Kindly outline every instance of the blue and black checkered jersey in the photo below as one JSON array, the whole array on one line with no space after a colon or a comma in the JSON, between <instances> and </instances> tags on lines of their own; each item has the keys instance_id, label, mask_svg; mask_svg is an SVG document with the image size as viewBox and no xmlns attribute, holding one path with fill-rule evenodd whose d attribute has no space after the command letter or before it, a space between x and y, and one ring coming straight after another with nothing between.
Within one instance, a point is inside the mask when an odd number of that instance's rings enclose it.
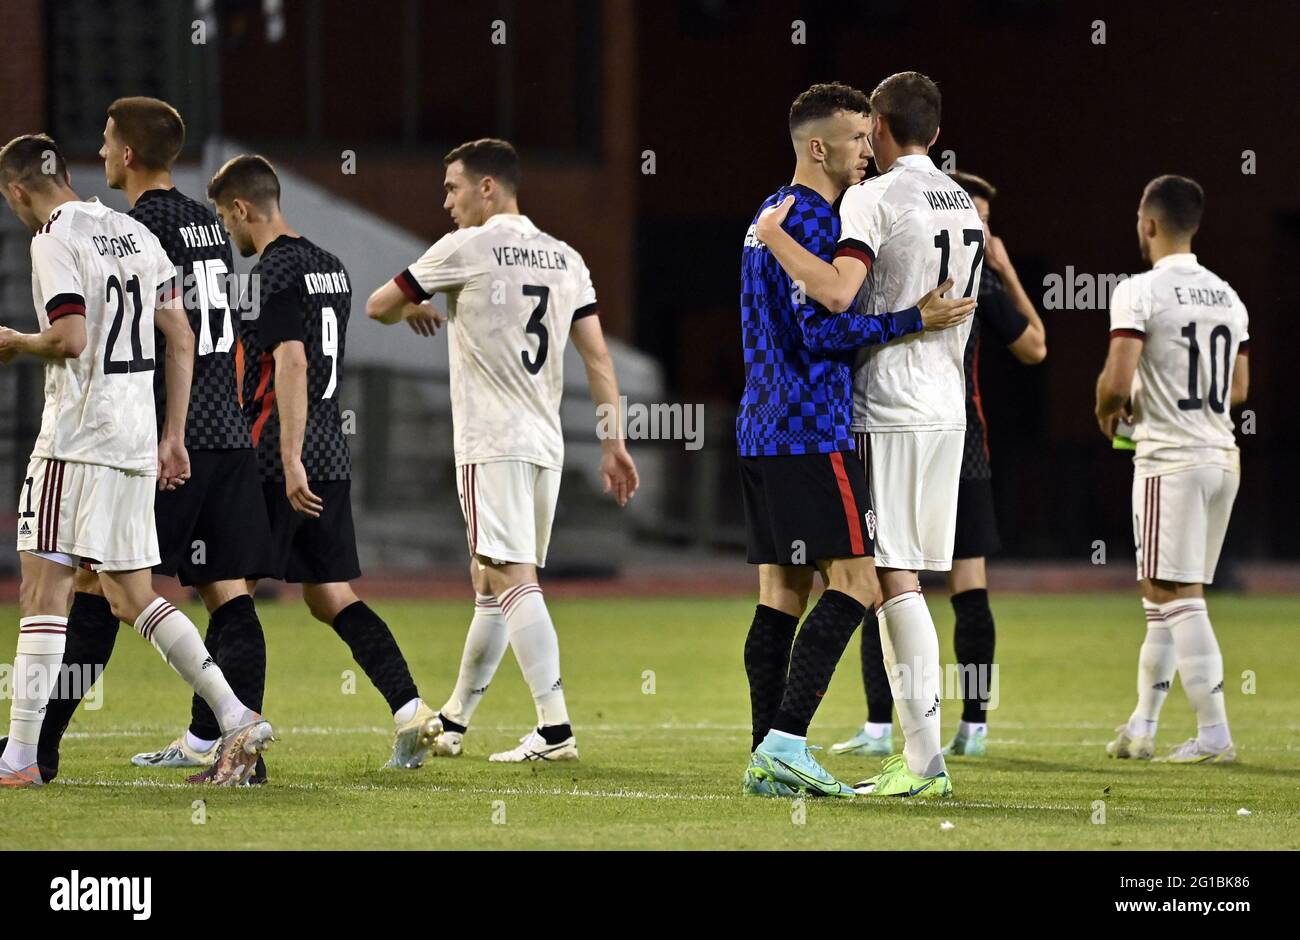
<instances>
[{"instance_id":1,"label":"blue and black checkered jersey","mask_svg":"<svg viewBox=\"0 0 1300 940\"><path fill-rule=\"evenodd\" d=\"M853 312L835 314L795 290L793 282L756 235L757 215L791 195L796 197L782 227L809 252L830 263L840 236L840 220L833 206L814 190L800 184L790 184L765 199L746 235L742 253L741 288L741 324L746 382L735 424L739 456L779 456L851 450L852 365L857 348L886 342L923 328L918 309L872 316Z\"/></svg>"}]
</instances>

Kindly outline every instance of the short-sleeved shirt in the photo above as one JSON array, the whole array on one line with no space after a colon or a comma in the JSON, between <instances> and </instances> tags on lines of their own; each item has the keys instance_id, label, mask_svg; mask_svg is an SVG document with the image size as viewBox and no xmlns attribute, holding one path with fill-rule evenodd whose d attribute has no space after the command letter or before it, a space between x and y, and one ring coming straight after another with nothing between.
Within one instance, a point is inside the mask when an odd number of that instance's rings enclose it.
<instances>
[{"instance_id":1,"label":"short-sleeved shirt","mask_svg":"<svg viewBox=\"0 0 1300 940\"><path fill-rule=\"evenodd\" d=\"M242 306L255 318L246 321L240 335L245 347L243 402L263 481L284 481L284 471L280 448L281 429L276 401L274 350L285 341L302 341L307 362L307 417L301 458L309 480L350 480L351 465L338 402L338 390L343 376L346 330L351 308L351 288L347 271L337 257L303 237L282 235L266 246L250 275L250 288Z\"/></svg>"},{"instance_id":2,"label":"short-sleeved shirt","mask_svg":"<svg viewBox=\"0 0 1300 940\"><path fill-rule=\"evenodd\" d=\"M235 365L239 319L232 311L239 297L231 294L232 251L223 226L209 208L173 189L143 191L129 214L152 231L165 249L180 278L175 286L182 297L195 339L195 355L184 443L190 450L224 450L251 448L248 426L240 407ZM164 370L157 369L154 382L158 424L160 429L167 409ZM157 359L165 357L165 337L157 336Z\"/></svg>"},{"instance_id":3,"label":"short-sleeved shirt","mask_svg":"<svg viewBox=\"0 0 1300 940\"><path fill-rule=\"evenodd\" d=\"M961 479L992 479L986 420L979 386L982 345L987 334L989 341L1005 347L1018 340L1030 323L1028 318L1016 308L999 275L989 268L981 274L978 301L964 355L964 372L966 387L966 433L961 472Z\"/></svg>"},{"instance_id":4,"label":"short-sleeved shirt","mask_svg":"<svg viewBox=\"0 0 1300 940\"><path fill-rule=\"evenodd\" d=\"M827 453L854 449L850 425L852 406L852 363L859 347L888 341L921 329L920 314L916 309L871 317L855 312L833 314L804 294L756 236L757 219L762 212L792 195L795 199L781 227L804 248L825 262L830 260L840 236L840 221L832 205L814 189L794 183L771 194L759 207L743 242L740 305L745 384L735 423L739 456L756 457Z\"/></svg>"},{"instance_id":5,"label":"short-sleeved shirt","mask_svg":"<svg viewBox=\"0 0 1300 940\"><path fill-rule=\"evenodd\" d=\"M950 276L955 281L949 296L977 296L983 256L983 226L969 195L922 154L900 156L886 173L848 188L840 205L841 234L836 256L858 257L870 266L858 299L859 309L869 314L904 309ZM970 320L960 326L911 336L890 344L866 349L859 356L854 378L853 430L877 432L965 429L966 417L963 360Z\"/></svg>"},{"instance_id":6,"label":"short-sleeved shirt","mask_svg":"<svg viewBox=\"0 0 1300 940\"><path fill-rule=\"evenodd\" d=\"M525 215L503 213L491 216L483 225L463 228L442 237L394 280L411 302L420 303L440 291L447 294L449 359L455 459L458 466L506 460L522 461L557 470L562 469L564 450L559 411L563 392L563 357L573 321L599 312L589 271L579 252L537 228Z\"/></svg>"},{"instance_id":7,"label":"short-sleeved shirt","mask_svg":"<svg viewBox=\"0 0 1300 940\"><path fill-rule=\"evenodd\" d=\"M153 391L153 372L163 367L155 352L155 309L160 295L173 277L173 267L158 239L140 222L94 201L69 201L56 208L31 241L33 299L41 333L64 316L85 316L86 345L80 356L45 363L45 406L33 456L145 472L157 472L157 431Z\"/></svg>"},{"instance_id":8,"label":"short-sleeved shirt","mask_svg":"<svg viewBox=\"0 0 1300 940\"><path fill-rule=\"evenodd\" d=\"M1110 316L1111 336L1131 336L1144 342L1131 390L1134 422L1135 466L1139 475L1153 475L1193 466L1238 467L1234 427L1230 412L1232 380L1237 356L1249 350L1248 313L1232 286L1198 263L1194 253L1169 255L1156 262L1152 269L1121 282L1112 292Z\"/></svg>"}]
</instances>

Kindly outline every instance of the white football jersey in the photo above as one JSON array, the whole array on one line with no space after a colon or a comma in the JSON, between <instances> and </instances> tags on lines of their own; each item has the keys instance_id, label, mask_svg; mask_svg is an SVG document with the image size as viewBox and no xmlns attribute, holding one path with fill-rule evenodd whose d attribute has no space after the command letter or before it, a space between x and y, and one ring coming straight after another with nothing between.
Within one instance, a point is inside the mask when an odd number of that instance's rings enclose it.
<instances>
[{"instance_id":1,"label":"white football jersey","mask_svg":"<svg viewBox=\"0 0 1300 940\"><path fill-rule=\"evenodd\" d=\"M963 189L922 154L899 157L887 172L849 188L840 203L841 239L836 255L857 256L871 265L857 302L862 313L877 314L906 309L950 276L955 284L947 296L977 297L984 252L984 229L974 205ZM915 333L884 345L860 350L854 374L853 431L964 430L966 419L963 355L971 327L969 319L960 326L941 331Z\"/></svg>"},{"instance_id":2,"label":"white football jersey","mask_svg":"<svg viewBox=\"0 0 1300 940\"><path fill-rule=\"evenodd\" d=\"M524 461L557 470L562 469L564 449L559 412L563 389L563 360L572 320L598 312L589 271L580 255L568 245L542 232L524 215L497 214L481 226L463 228L441 238L396 280L410 299L420 301L441 290L447 293L450 377L456 464L461 465L506 460Z\"/></svg>"},{"instance_id":3,"label":"white football jersey","mask_svg":"<svg viewBox=\"0 0 1300 940\"><path fill-rule=\"evenodd\" d=\"M1198 263L1194 254L1167 255L1146 272L1120 282L1111 295L1111 335L1137 336L1145 340L1131 390L1134 420L1135 462L1140 476L1166 472L1175 467L1213 465L1237 468L1238 462L1230 406L1232 379L1237 356L1248 349L1248 315L1232 286Z\"/></svg>"},{"instance_id":4,"label":"white football jersey","mask_svg":"<svg viewBox=\"0 0 1300 940\"><path fill-rule=\"evenodd\" d=\"M63 316L84 314L87 342L79 357L46 363L44 412L33 456L138 471L157 470L157 434L154 398L154 369L164 367L154 359L154 313L160 289L171 282L176 271L155 235L139 222L94 200L66 202L57 208L31 241L33 298L41 333Z\"/></svg>"}]
</instances>

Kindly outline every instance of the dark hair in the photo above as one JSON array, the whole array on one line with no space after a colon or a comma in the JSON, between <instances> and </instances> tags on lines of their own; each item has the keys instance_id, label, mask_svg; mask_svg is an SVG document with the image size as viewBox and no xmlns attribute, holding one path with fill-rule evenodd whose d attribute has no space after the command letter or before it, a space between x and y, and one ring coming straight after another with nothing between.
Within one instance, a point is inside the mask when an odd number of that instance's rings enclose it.
<instances>
[{"instance_id":1,"label":"dark hair","mask_svg":"<svg viewBox=\"0 0 1300 940\"><path fill-rule=\"evenodd\" d=\"M863 92L839 82L814 84L796 98L789 111L789 129L792 134L800 127L812 121L823 119L841 111L864 114L871 114L871 103Z\"/></svg>"},{"instance_id":2,"label":"dark hair","mask_svg":"<svg viewBox=\"0 0 1300 940\"><path fill-rule=\"evenodd\" d=\"M185 140L185 124L176 109L166 102L151 97L124 97L116 100L109 107L106 115L114 121L116 133L148 169L169 170L180 152Z\"/></svg>"},{"instance_id":3,"label":"dark hair","mask_svg":"<svg viewBox=\"0 0 1300 940\"><path fill-rule=\"evenodd\" d=\"M1144 189L1141 204L1152 210L1173 233L1184 235L1194 234L1200 226L1204 205L1204 195L1202 187L1192 179L1176 175L1162 175L1150 181Z\"/></svg>"},{"instance_id":4,"label":"dark hair","mask_svg":"<svg viewBox=\"0 0 1300 940\"><path fill-rule=\"evenodd\" d=\"M12 182L19 182L30 186L35 183L67 186L69 182L66 162L58 146L53 139L45 133L18 136L7 143L0 151L0 184L7 185Z\"/></svg>"},{"instance_id":5,"label":"dark hair","mask_svg":"<svg viewBox=\"0 0 1300 940\"><path fill-rule=\"evenodd\" d=\"M954 170L947 174L972 197L980 197L990 202L997 196L997 189L985 179L976 175L962 171Z\"/></svg>"},{"instance_id":6,"label":"dark hair","mask_svg":"<svg viewBox=\"0 0 1300 940\"><path fill-rule=\"evenodd\" d=\"M910 71L893 74L880 82L870 96L871 109L878 115L886 118L894 140L901 146L919 146L928 147L939 127L941 108L941 94L936 84L920 72Z\"/></svg>"},{"instance_id":7,"label":"dark hair","mask_svg":"<svg viewBox=\"0 0 1300 940\"><path fill-rule=\"evenodd\" d=\"M490 177L513 193L518 191L521 173L518 155L514 147L507 141L493 138L483 138L461 144L446 154L443 161L445 167L459 160L468 172L478 178Z\"/></svg>"},{"instance_id":8,"label":"dark hair","mask_svg":"<svg viewBox=\"0 0 1300 940\"><path fill-rule=\"evenodd\" d=\"M277 174L268 160L261 155L238 155L227 161L212 178L207 187L207 196L212 202L226 205L238 197L265 209L278 206L280 197L280 185Z\"/></svg>"}]
</instances>

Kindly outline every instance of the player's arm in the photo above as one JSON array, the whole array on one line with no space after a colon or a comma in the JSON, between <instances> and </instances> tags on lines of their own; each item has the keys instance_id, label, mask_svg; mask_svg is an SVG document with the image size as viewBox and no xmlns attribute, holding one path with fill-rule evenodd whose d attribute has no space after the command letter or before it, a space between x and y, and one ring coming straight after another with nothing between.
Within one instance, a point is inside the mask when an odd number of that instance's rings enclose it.
<instances>
[{"instance_id":1,"label":"player's arm","mask_svg":"<svg viewBox=\"0 0 1300 940\"><path fill-rule=\"evenodd\" d=\"M372 293L367 301L366 311L369 318L385 324L391 324L406 321L416 333L433 336L445 321L444 315L428 303L433 294L462 287L473 274L462 248L465 236L458 232L452 232L438 240L414 263Z\"/></svg>"},{"instance_id":2,"label":"player's arm","mask_svg":"<svg viewBox=\"0 0 1300 940\"><path fill-rule=\"evenodd\" d=\"M159 442L159 460L158 483L160 489L172 490L186 481L190 474L190 462L184 443L184 435L190 399L195 347L194 336L180 296L175 296L155 309L155 327L165 338L164 380L166 391L166 412Z\"/></svg>"},{"instance_id":3,"label":"player's arm","mask_svg":"<svg viewBox=\"0 0 1300 940\"><path fill-rule=\"evenodd\" d=\"M1113 439L1117 422L1124 414L1144 343L1143 338L1127 335L1112 335L1106 362L1097 382L1095 412L1101 432L1109 439Z\"/></svg>"},{"instance_id":4,"label":"player's arm","mask_svg":"<svg viewBox=\"0 0 1300 940\"><path fill-rule=\"evenodd\" d=\"M818 306L807 304L798 311L805 344L811 351L823 354L853 350L864 346L879 345L921 330L939 330L960 324L971 315L976 305L975 300L964 298L947 299L940 296L952 287L954 282L950 279L924 295L915 306L901 312L870 315L851 312L830 313Z\"/></svg>"},{"instance_id":5,"label":"player's arm","mask_svg":"<svg viewBox=\"0 0 1300 940\"><path fill-rule=\"evenodd\" d=\"M1244 403L1247 399L1249 387L1249 358L1244 344L1239 349L1234 368L1231 391L1230 407L1236 407Z\"/></svg>"},{"instance_id":6,"label":"player's arm","mask_svg":"<svg viewBox=\"0 0 1300 940\"><path fill-rule=\"evenodd\" d=\"M87 341L84 312L78 315L65 315L53 322L48 330L33 334L22 333L7 327L0 327L0 363L7 363L20 355L30 355L49 361L58 361L70 358L78 358L84 349Z\"/></svg>"},{"instance_id":7,"label":"player's arm","mask_svg":"<svg viewBox=\"0 0 1300 940\"><path fill-rule=\"evenodd\" d=\"M311 491L302 458L308 407L308 379L307 358L304 343L300 340L281 341L274 349L276 403L280 425L281 458L285 473L286 494L294 509L310 517L318 517L323 507L323 501Z\"/></svg>"},{"instance_id":8,"label":"player's arm","mask_svg":"<svg viewBox=\"0 0 1300 940\"><path fill-rule=\"evenodd\" d=\"M82 285L78 266L71 250L57 235L42 232L32 239L30 248L32 269L39 299L44 302L49 328L34 334L22 333L0 326L0 362L7 362L22 354L35 356L50 362L80 357L87 341L85 292Z\"/></svg>"},{"instance_id":9,"label":"player's arm","mask_svg":"<svg viewBox=\"0 0 1300 940\"><path fill-rule=\"evenodd\" d=\"M600 414L615 416L611 435L606 435L601 438L602 454L601 472L605 493L612 493L620 506L626 505L639 486L639 475L624 442L619 390L614 365L604 338L599 318L594 311L578 310L569 335L584 362L592 399Z\"/></svg>"},{"instance_id":10,"label":"player's arm","mask_svg":"<svg viewBox=\"0 0 1300 940\"><path fill-rule=\"evenodd\" d=\"M852 305L868 273L868 266L858 257L842 255L836 257L833 264L825 262L798 243L785 229L783 224L794 201L794 196L787 196L781 203L761 212L756 225L756 235L794 282L801 283L806 294L833 313L840 313L848 310Z\"/></svg>"},{"instance_id":11,"label":"player's arm","mask_svg":"<svg viewBox=\"0 0 1300 940\"><path fill-rule=\"evenodd\" d=\"M1007 344L1007 348L1020 362L1033 365L1042 362L1046 356L1045 326L1035 306L1022 285L1002 239L990 233L986 247L985 262L1002 280L1014 311L1027 321L1015 339Z\"/></svg>"}]
</instances>

